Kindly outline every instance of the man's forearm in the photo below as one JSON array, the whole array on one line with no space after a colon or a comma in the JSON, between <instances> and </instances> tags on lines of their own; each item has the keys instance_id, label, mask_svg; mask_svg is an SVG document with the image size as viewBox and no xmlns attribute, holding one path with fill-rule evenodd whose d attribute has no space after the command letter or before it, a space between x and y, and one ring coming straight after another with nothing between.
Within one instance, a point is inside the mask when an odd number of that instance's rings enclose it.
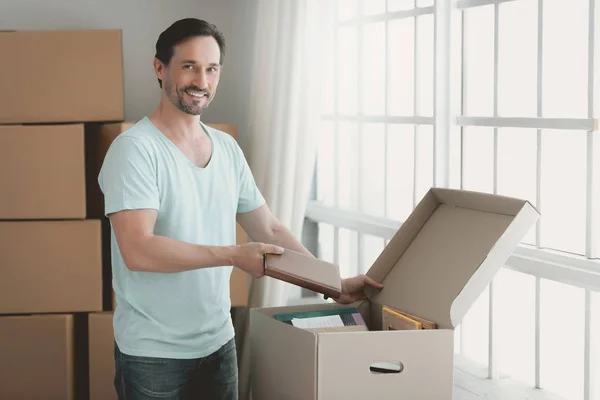
<instances>
[{"instance_id":1,"label":"man's forearm","mask_svg":"<svg viewBox=\"0 0 600 400\"><path fill-rule=\"evenodd\" d=\"M172 273L186 271L195 269L219 266L228 266L233 265L233 260L236 246L204 246L192 244L162 236L155 235L142 239L132 251L129 257L125 257L125 262L130 270L138 271Z\"/></svg>"}]
</instances>

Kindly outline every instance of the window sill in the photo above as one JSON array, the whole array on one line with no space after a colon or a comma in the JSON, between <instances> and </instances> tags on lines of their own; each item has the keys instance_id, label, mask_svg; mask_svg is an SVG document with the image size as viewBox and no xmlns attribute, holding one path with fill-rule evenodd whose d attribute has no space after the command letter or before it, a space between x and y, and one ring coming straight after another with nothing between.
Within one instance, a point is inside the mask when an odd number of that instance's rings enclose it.
<instances>
[{"instance_id":1,"label":"window sill","mask_svg":"<svg viewBox=\"0 0 600 400\"><path fill-rule=\"evenodd\" d=\"M543 390L534 388L517 380L506 376L502 376L497 380L491 380L487 378L487 368L486 368L459 355L455 355L454 384L454 400L474 400L484 398L494 400L567 400L562 397L553 394Z\"/></svg>"}]
</instances>

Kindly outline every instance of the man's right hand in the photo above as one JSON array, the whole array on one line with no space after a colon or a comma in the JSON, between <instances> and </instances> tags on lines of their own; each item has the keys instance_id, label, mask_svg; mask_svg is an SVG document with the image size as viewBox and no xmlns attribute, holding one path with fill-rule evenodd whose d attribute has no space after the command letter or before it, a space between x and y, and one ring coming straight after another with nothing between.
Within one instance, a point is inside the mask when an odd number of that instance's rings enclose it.
<instances>
[{"instance_id":1,"label":"man's right hand","mask_svg":"<svg viewBox=\"0 0 600 400\"><path fill-rule=\"evenodd\" d=\"M260 278L264 276L264 254L281 254L285 251L282 247L274 245L262 243L248 243L241 245L235 246L233 256L233 265L238 268L242 269L253 277Z\"/></svg>"}]
</instances>

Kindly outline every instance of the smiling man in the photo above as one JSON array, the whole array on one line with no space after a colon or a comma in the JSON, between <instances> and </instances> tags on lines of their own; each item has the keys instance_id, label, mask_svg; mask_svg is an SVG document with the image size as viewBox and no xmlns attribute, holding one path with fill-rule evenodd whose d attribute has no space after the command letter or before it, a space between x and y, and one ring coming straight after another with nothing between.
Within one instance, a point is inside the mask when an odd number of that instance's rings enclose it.
<instances>
[{"instance_id":1,"label":"smiling man","mask_svg":"<svg viewBox=\"0 0 600 400\"><path fill-rule=\"evenodd\" d=\"M202 123L199 118L215 96L223 63L225 40L215 26L197 19L185 19L176 22L160 35L156 44L154 70L162 91L161 101L157 109L118 137L112 144L106 156L98 179L105 198L105 212L111 223L113 283L117 304L114 314L116 389L120 399L237 399L237 358L230 312L229 278L233 267L237 267L258 278L264 275L263 256L268 253L281 253L286 248L310 254L271 213L255 182L242 152L233 138ZM364 285L381 286L364 276L343 280L343 295L337 302L348 303L364 298ZM236 219L255 242L236 246Z\"/></svg>"}]
</instances>

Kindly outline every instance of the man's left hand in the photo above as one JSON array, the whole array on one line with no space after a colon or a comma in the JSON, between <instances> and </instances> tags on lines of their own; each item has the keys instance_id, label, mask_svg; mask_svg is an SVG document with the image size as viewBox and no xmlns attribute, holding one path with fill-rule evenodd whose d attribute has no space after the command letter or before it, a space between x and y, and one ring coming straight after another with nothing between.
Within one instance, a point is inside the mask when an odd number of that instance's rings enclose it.
<instances>
[{"instance_id":1,"label":"man's left hand","mask_svg":"<svg viewBox=\"0 0 600 400\"><path fill-rule=\"evenodd\" d=\"M350 304L359 301L365 300L366 296L364 290L367 285L381 290L384 286L363 274L342 280L342 293L339 299L334 299L337 303L344 304Z\"/></svg>"}]
</instances>

